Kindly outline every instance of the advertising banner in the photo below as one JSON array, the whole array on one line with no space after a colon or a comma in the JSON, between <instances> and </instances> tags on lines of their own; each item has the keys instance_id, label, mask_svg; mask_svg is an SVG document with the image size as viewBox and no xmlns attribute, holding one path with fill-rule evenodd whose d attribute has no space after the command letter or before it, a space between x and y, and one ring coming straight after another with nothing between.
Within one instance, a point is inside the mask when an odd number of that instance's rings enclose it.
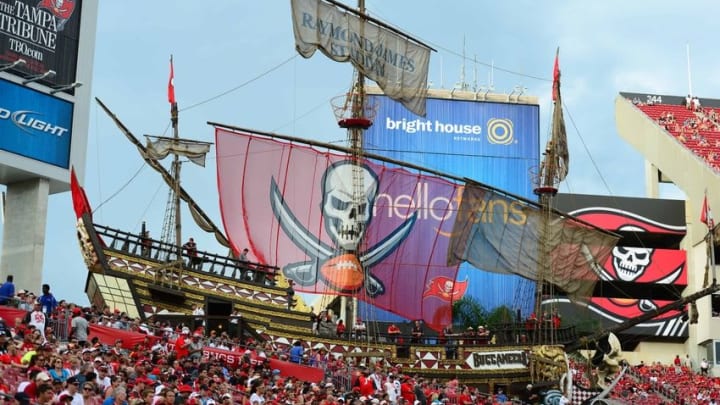
<instances>
[{"instance_id":1,"label":"advertising banner","mask_svg":"<svg viewBox=\"0 0 720 405\"><path fill-rule=\"evenodd\" d=\"M276 359L268 359L270 369L279 370L281 376L288 378L292 377L304 381L319 383L324 377L324 373L323 369L289 362ZM202 355L205 360L211 359L221 361L230 368L234 369L240 366L246 353L234 351L224 350L211 347L204 347L202 350Z\"/></svg>"},{"instance_id":2,"label":"advertising banner","mask_svg":"<svg viewBox=\"0 0 720 405\"><path fill-rule=\"evenodd\" d=\"M638 235L637 238L628 238L635 245L629 246L621 245L615 247L599 269L600 276L606 283L615 284L622 293L614 297L594 297L588 307L604 327L610 327L656 310L672 302L654 298L641 298L631 292L635 289L671 292L677 291L676 299L680 297L680 292L688 283L687 254L686 250L654 248L652 244L638 243L646 235L656 238L679 239L686 234L684 201L621 197L560 195L558 199L559 205L568 210L570 214L595 225L614 232ZM631 328L627 333L643 336L661 336L671 338L680 338L688 336L689 322L682 311L671 311ZM561 303L561 310L570 314L573 309Z\"/></svg>"},{"instance_id":3,"label":"advertising banner","mask_svg":"<svg viewBox=\"0 0 720 405\"><path fill-rule=\"evenodd\" d=\"M528 353L524 351L517 351L476 352L472 352L470 356L466 358L466 362L473 370L501 370L524 369L528 367L529 363Z\"/></svg>"},{"instance_id":4,"label":"advertising banner","mask_svg":"<svg viewBox=\"0 0 720 405\"><path fill-rule=\"evenodd\" d=\"M80 26L81 0L0 0L0 64L9 64L21 58L27 62L23 65L18 65L12 72L23 77L39 75L51 70L55 72L55 76L50 76L40 82L50 86L69 84L75 82Z\"/></svg>"},{"instance_id":5,"label":"advertising banner","mask_svg":"<svg viewBox=\"0 0 720 405\"><path fill-rule=\"evenodd\" d=\"M68 102L8 81L0 80L0 142L0 149L66 169L68 169L72 134L73 104Z\"/></svg>"},{"instance_id":6,"label":"advertising banner","mask_svg":"<svg viewBox=\"0 0 720 405\"><path fill-rule=\"evenodd\" d=\"M434 98L427 98L427 115L423 118L409 112L400 104L383 95L372 95L370 103L378 106L374 124L365 132L364 145L367 151L423 166L460 177L467 177L522 197L534 200L532 174L539 165L539 106L535 105ZM476 298L488 311L502 305L516 306L520 300L517 293L532 296L535 287L532 283L517 276L497 274L480 271L467 264L462 264L457 277L458 282L468 281L466 294ZM438 232L442 238L450 238L451 232ZM388 315L387 320L396 320Z\"/></svg>"},{"instance_id":7,"label":"advertising banner","mask_svg":"<svg viewBox=\"0 0 720 405\"><path fill-rule=\"evenodd\" d=\"M125 349L133 349L136 344L143 344L145 339L149 338L151 344L155 344L160 338L156 336L137 332L128 331L110 327L92 324L90 326L89 340L97 336L102 344L113 347L117 339L122 339L122 347Z\"/></svg>"},{"instance_id":8,"label":"advertising banner","mask_svg":"<svg viewBox=\"0 0 720 405\"><path fill-rule=\"evenodd\" d=\"M264 138L247 133L232 132L217 128L216 133L218 182L221 210L226 232L236 252L248 247L257 261L279 265L286 278L295 282L295 290L301 292L352 296L411 319L422 319L432 328L440 330L451 321L451 302L463 295L466 283L455 283L457 266L447 264L446 255L449 239L440 233L451 233L461 186L441 178L384 165L373 161L353 162L345 155L335 154L296 144ZM353 183L362 180L360 187Z\"/></svg>"}]
</instances>

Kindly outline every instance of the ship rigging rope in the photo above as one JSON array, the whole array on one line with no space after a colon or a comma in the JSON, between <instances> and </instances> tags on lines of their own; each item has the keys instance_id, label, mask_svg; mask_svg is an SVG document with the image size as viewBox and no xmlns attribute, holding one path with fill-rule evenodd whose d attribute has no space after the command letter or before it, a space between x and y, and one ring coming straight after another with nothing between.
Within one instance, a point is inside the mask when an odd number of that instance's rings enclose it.
<instances>
[{"instance_id":1,"label":"ship rigging rope","mask_svg":"<svg viewBox=\"0 0 720 405\"><path fill-rule=\"evenodd\" d=\"M276 65L266 70L252 78L238 85L209 98L190 105L184 108L179 109L180 112L182 112L199 106L215 100L229 94L246 86L275 71L286 64L295 59L299 55L295 53L290 57Z\"/></svg>"},{"instance_id":2,"label":"ship rigging rope","mask_svg":"<svg viewBox=\"0 0 720 405\"><path fill-rule=\"evenodd\" d=\"M142 165L136 171L131 178L116 191L98 205L92 212L93 214L98 211L101 207L111 200L119 194L139 175L142 170L147 164L143 161Z\"/></svg>"}]
</instances>

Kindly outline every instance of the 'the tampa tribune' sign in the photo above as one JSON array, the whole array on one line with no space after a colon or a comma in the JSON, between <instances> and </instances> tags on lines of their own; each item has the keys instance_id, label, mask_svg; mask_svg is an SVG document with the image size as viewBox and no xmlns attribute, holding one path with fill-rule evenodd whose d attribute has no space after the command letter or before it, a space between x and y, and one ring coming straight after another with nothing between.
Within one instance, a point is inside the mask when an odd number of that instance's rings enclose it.
<instances>
[{"instance_id":1,"label":"'the tampa tribune' sign","mask_svg":"<svg viewBox=\"0 0 720 405\"><path fill-rule=\"evenodd\" d=\"M0 64L7 64L23 58L27 64L16 67L13 72L22 76L37 75L52 70L56 72L55 76L42 80L48 85L69 84L75 81L80 22L81 0L0 0Z\"/></svg>"}]
</instances>

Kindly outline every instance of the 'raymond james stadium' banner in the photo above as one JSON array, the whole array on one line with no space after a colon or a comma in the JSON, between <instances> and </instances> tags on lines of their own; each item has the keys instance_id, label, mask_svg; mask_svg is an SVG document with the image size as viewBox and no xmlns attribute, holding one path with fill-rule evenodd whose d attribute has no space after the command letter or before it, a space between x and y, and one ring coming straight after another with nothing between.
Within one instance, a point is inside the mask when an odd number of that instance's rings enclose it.
<instances>
[{"instance_id":1,"label":"'raymond james stadium' banner","mask_svg":"<svg viewBox=\"0 0 720 405\"><path fill-rule=\"evenodd\" d=\"M27 62L11 70L21 76L40 75L52 69L56 75L45 78L41 82L50 85L65 85L75 82L80 26L81 0L0 0L0 65L11 63L22 58Z\"/></svg>"},{"instance_id":2,"label":"'raymond james stadium' banner","mask_svg":"<svg viewBox=\"0 0 720 405\"><path fill-rule=\"evenodd\" d=\"M295 289L304 292L354 296L409 319L421 319L437 330L451 323L451 303L464 294L466 283L454 283L458 266L445 262L449 239L440 233L450 233L459 203L461 186L440 178L383 165L369 160L354 165L347 156L249 134L216 128L216 145L219 194L224 227L236 253L246 247L252 251L251 258L280 267L284 276L296 282Z\"/></svg>"},{"instance_id":3,"label":"'raymond james stadium' banner","mask_svg":"<svg viewBox=\"0 0 720 405\"><path fill-rule=\"evenodd\" d=\"M339 62L351 61L354 66L367 77L376 82L388 96L402 104L417 115L425 116L425 98L427 91L427 81L430 49L372 22L363 20L359 16L340 9L336 6L320 0L292 0L293 25L297 51L305 58L310 58L318 48L328 57Z\"/></svg>"}]
</instances>

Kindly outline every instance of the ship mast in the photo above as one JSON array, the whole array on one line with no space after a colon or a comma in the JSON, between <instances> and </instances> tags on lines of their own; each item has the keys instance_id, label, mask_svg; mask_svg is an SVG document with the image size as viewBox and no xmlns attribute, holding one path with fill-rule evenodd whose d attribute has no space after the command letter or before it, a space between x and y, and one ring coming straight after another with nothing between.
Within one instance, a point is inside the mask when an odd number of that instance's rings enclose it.
<instances>
[{"instance_id":1,"label":"ship mast","mask_svg":"<svg viewBox=\"0 0 720 405\"><path fill-rule=\"evenodd\" d=\"M173 153L172 173L174 181L173 188L174 223L175 233L175 241L177 252L178 269L182 269L182 253L183 249L182 244L181 219L180 198L179 188L180 186L180 172L181 168L180 155L177 153ZM179 140L178 117L178 106L173 93L173 98L171 101L171 120L173 131L173 141L177 144ZM172 55L171 57L171 70L172 68ZM170 80L174 80L172 76Z\"/></svg>"},{"instance_id":2,"label":"ship mast","mask_svg":"<svg viewBox=\"0 0 720 405\"><path fill-rule=\"evenodd\" d=\"M541 341L554 343L555 339L554 333L555 328L545 327L548 321L542 311L542 303L546 285L550 289L547 293L554 295L553 283L547 283L552 271L552 257L547 239L552 219L552 201L558 190L558 185L567 176L569 159L560 91L559 48L557 49L553 73L553 82L552 97L554 104L551 127L551 133L546 145L538 176L538 183L534 191L539 198L539 202L542 208L541 237L539 243L540 260L537 278L534 305L533 309L537 317L536 328L536 335L547 332L548 336L540 336Z\"/></svg>"},{"instance_id":3,"label":"ship mast","mask_svg":"<svg viewBox=\"0 0 720 405\"><path fill-rule=\"evenodd\" d=\"M372 125L372 114L366 114L366 107L365 76L358 68L354 69L355 80L350 90L346 95L335 99L333 107L339 127L347 129L347 138L350 151L350 159L353 163L352 168L352 196L353 206L360 207L363 203L365 186L364 182L363 161L363 141L364 131ZM341 307L339 316L352 327L359 315L357 311L358 301L356 296L352 296L352 318L348 317L347 310L347 296L342 296L340 301ZM365 19L365 0L358 0L358 14L361 19ZM357 254L366 250L366 239L362 238L357 248ZM364 37L364 23L360 25L360 36ZM364 288L368 282L366 278ZM362 287L361 291L368 291ZM362 268L363 274L366 269Z\"/></svg>"},{"instance_id":4,"label":"ship mast","mask_svg":"<svg viewBox=\"0 0 720 405\"><path fill-rule=\"evenodd\" d=\"M156 282L163 284L167 281L171 287L178 288L182 284L183 270L183 251L181 217L181 196L182 192L180 176L182 164L179 156L185 156L195 163L204 167L206 154L209 150L211 143L183 139L179 138L178 117L178 104L175 97L173 60L171 55L170 60L170 76L168 84L168 98L171 108L171 122L174 135L170 138L146 135L148 143L145 153L146 157L155 160L161 160L171 153L173 157L171 168L172 182L169 193L161 238L163 242L175 244L175 255L174 260L168 255L166 264L155 269ZM188 265L193 266L193 257L188 255Z\"/></svg>"},{"instance_id":5,"label":"ship mast","mask_svg":"<svg viewBox=\"0 0 720 405\"><path fill-rule=\"evenodd\" d=\"M335 62L351 62L355 70L353 83L347 94L332 100L333 111L339 126L347 130L350 167L350 212L363 212L369 208L367 202L368 170L364 163L363 136L365 130L371 126L375 113L375 104L368 101L365 89L366 79L375 81L388 97L399 102L417 115L425 116L425 98L427 94L427 77L430 53L433 49L399 30L366 14L365 0L358 0L357 8L350 7L337 0L291 0L296 50L305 58L310 58L318 49ZM338 253L359 257L367 250L365 237L366 223L356 223L350 232L352 241L344 245ZM356 300L359 294L364 294L363 299L372 298L384 287L361 267L363 285L343 292L342 296L349 294ZM347 298L341 298L341 318L351 320L347 313ZM353 312L357 314L357 305L353 305ZM353 324L357 316L352 316Z\"/></svg>"}]
</instances>

